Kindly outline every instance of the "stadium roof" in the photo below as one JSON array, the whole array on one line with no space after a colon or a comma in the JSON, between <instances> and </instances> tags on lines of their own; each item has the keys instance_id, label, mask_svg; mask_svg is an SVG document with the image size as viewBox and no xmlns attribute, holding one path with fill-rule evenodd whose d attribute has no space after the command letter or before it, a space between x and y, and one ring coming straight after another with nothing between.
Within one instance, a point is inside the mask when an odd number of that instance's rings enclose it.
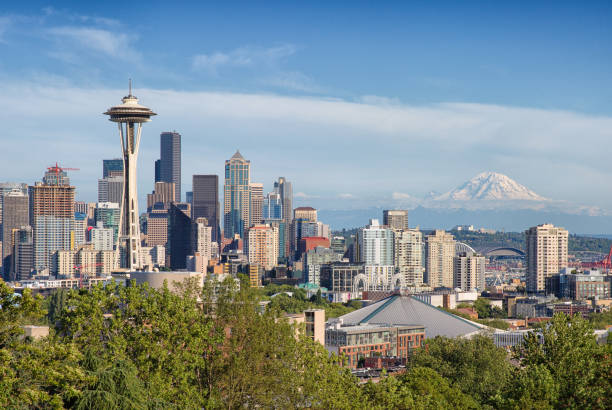
<instances>
[{"instance_id":1,"label":"stadium roof","mask_svg":"<svg viewBox=\"0 0 612 410\"><path fill-rule=\"evenodd\" d=\"M470 336L487 328L487 326L467 320L412 297L408 296L394 295L338 318L342 320L342 325L384 324L391 325L424 325L426 338L432 338L437 336L456 337Z\"/></svg>"}]
</instances>

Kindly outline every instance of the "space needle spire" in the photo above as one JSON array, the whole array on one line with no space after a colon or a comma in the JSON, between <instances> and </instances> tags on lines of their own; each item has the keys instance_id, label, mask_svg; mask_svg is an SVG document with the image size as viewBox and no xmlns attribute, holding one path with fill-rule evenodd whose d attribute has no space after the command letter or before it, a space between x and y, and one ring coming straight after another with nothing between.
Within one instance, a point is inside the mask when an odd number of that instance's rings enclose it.
<instances>
[{"instance_id":1,"label":"space needle spire","mask_svg":"<svg viewBox=\"0 0 612 410\"><path fill-rule=\"evenodd\" d=\"M115 267L126 268L131 271L140 268L139 258L140 244L139 216L138 209L137 182L137 159L142 127L142 123L150 121L150 117L157 114L148 108L138 103L138 99L132 95L132 82L130 78L129 83L129 94L122 99L122 104L109 108L104 114L110 116L109 120L117 123L122 147L124 169L123 173L124 179L118 243L116 252Z\"/></svg>"}]
</instances>

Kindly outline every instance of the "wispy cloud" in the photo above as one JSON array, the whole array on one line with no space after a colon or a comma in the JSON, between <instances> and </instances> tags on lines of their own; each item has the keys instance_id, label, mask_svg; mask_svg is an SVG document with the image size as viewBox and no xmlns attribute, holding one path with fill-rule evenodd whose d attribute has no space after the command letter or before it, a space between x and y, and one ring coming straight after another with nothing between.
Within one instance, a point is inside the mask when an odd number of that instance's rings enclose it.
<instances>
[{"instance_id":1,"label":"wispy cloud","mask_svg":"<svg viewBox=\"0 0 612 410\"><path fill-rule=\"evenodd\" d=\"M392 195L392 199L395 200L409 200L413 199L413 198L410 194L399 192L393 192Z\"/></svg>"},{"instance_id":2,"label":"wispy cloud","mask_svg":"<svg viewBox=\"0 0 612 410\"><path fill-rule=\"evenodd\" d=\"M338 198L345 199L352 199L356 198L356 196L352 194L348 193L340 193L339 195L338 193Z\"/></svg>"},{"instance_id":3,"label":"wispy cloud","mask_svg":"<svg viewBox=\"0 0 612 410\"><path fill-rule=\"evenodd\" d=\"M132 48L133 36L123 33L96 28L69 26L50 28L47 32L62 42L69 42L81 48L92 52L119 59L123 59L127 60L139 57L139 54Z\"/></svg>"},{"instance_id":4,"label":"wispy cloud","mask_svg":"<svg viewBox=\"0 0 612 410\"><path fill-rule=\"evenodd\" d=\"M326 88L320 86L310 77L300 72L292 71L294 72L284 72L280 71L260 80L262 84L289 90L313 93L322 93L326 91Z\"/></svg>"},{"instance_id":5,"label":"wispy cloud","mask_svg":"<svg viewBox=\"0 0 612 410\"><path fill-rule=\"evenodd\" d=\"M217 74L222 67L238 67L262 65L269 66L275 66L281 60L286 57L293 55L296 51L296 47L291 44L285 44L268 48L249 46L242 47L226 52L222 52L218 51L207 54L199 54L194 56L192 62L192 69L199 70L207 71L212 74Z\"/></svg>"}]
</instances>

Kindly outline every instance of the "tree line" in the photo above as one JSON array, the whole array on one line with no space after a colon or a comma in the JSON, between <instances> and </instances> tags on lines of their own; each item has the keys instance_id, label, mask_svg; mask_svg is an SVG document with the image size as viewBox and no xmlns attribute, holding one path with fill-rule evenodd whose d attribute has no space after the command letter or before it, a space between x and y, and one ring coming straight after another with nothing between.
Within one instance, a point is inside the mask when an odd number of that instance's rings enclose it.
<instances>
[{"instance_id":1,"label":"tree line","mask_svg":"<svg viewBox=\"0 0 612 410\"><path fill-rule=\"evenodd\" d=\"M282 310L276 305L260 310L261 291L227 282L209 283L202 289L187 281L176 294L166 288L157 290L144 285L123 286L114 284L58 293L45 300L25 290L22 296L15 296L12 289L0 281L0 408L142 409L167 408L337 408L341 409L382 408L418 409L441 408L610 408L611 345L597 345L590 324L579 317L556 316L542 332L542 344L535 334L527 338L523 347L511 354L495 346L487 335L464 339L434 338L411 357L404 373L381 378L379 382L359 383L349 370L338 365L343 359L328 354L325 348L300 333L284 319ZM49 337L38 340L25 339L21 325L49 321L51 330Z\"/></svg>"}]
</instances>

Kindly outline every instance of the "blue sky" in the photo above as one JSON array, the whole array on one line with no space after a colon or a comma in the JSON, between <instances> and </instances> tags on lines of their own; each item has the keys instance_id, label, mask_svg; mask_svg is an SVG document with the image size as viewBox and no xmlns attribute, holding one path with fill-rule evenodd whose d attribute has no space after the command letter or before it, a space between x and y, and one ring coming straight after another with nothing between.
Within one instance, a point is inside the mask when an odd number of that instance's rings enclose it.
<instances>
[{"instance_id":1,"label":"blue sky","mask_svg":"<svg viewBox=\"0 0 612 410\"><path fill-rule=\"evenodd\" d=\"M153 162L159 155L159 132L175 129L183 135L183 191L189 190L192 173L222 173L224 161L238 148L252 163L253 180L264 182L266 190L281 174L294 182L300 201L324 208L395 206L431 191L447 191L482 171L503 172L543 196L612 209L610 142L612 138L612 7L609 2L412 2L232 2L217 3L123 2L32 2L11 2L0 9L0 140L2 144L0 179L34 183L54 161L82 169L71 174L81 200L95 200L102 159L120 155L115 129L100 113L119 102L131 76L140 101L160 114L145 128L139 165L141 202L152 187Z\"/></svg>"}]
</instances>

